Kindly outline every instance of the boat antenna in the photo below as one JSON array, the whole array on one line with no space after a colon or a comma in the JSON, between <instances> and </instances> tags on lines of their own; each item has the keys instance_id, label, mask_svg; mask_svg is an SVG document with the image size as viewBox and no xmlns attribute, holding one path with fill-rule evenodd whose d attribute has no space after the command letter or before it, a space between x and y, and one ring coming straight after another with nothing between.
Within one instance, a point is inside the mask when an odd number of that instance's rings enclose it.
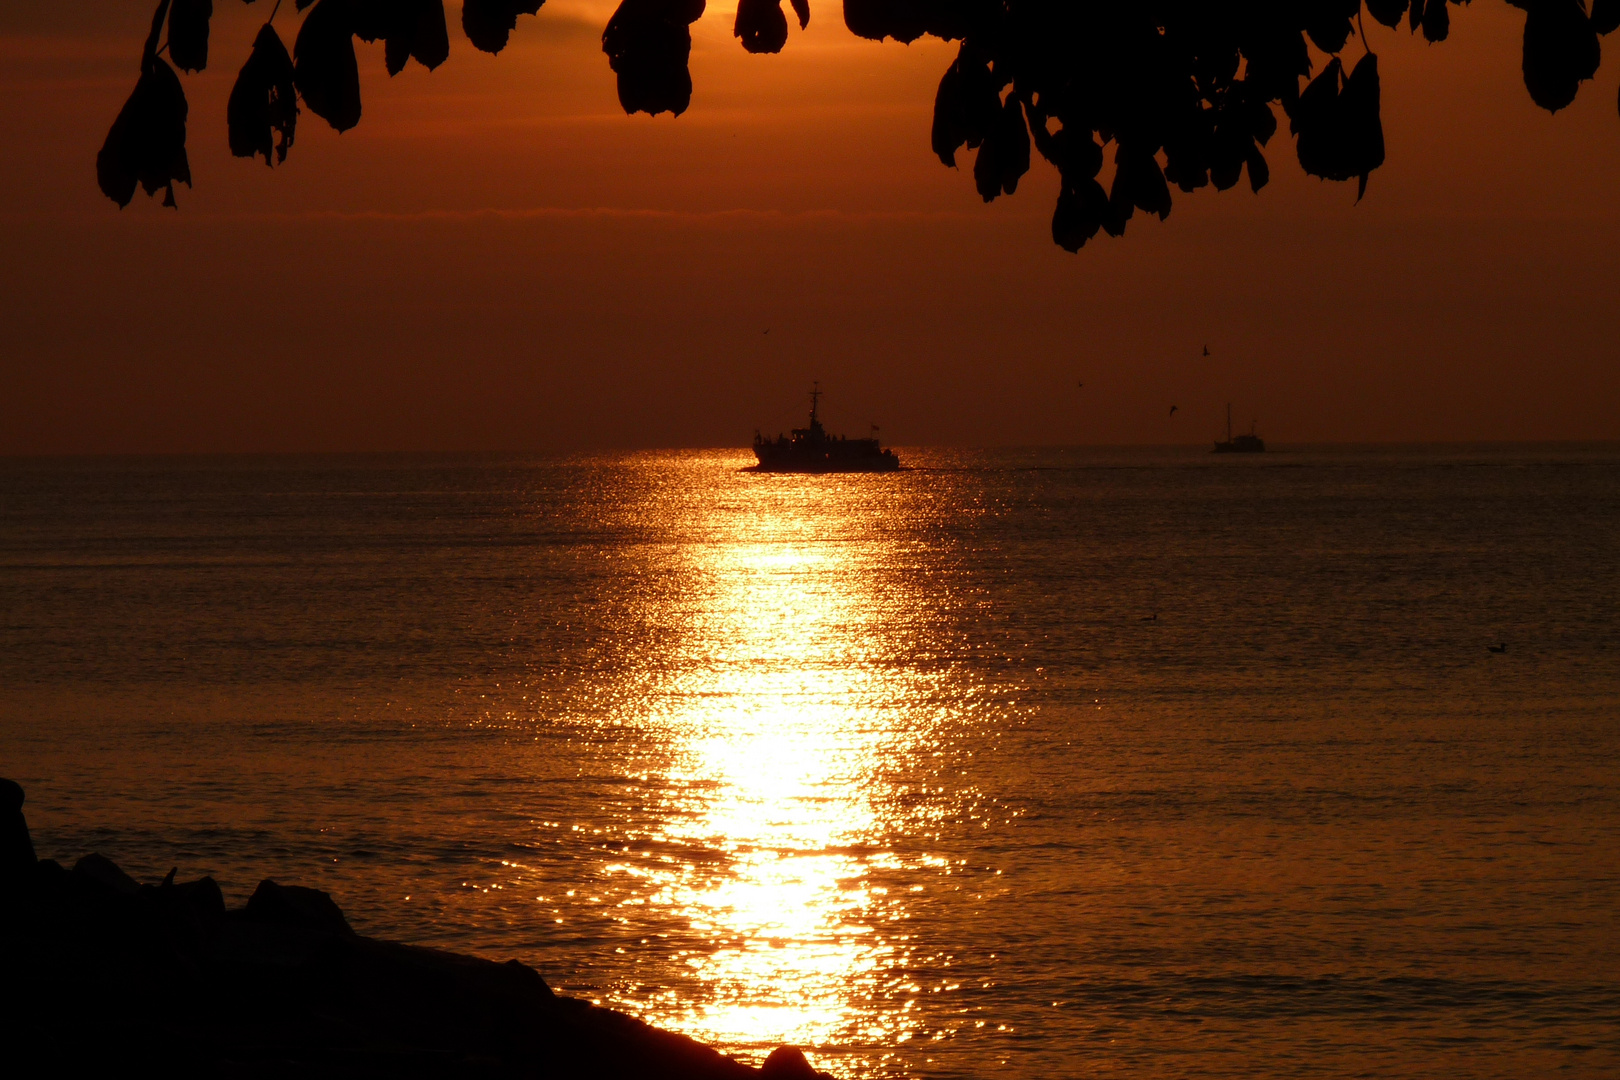
<instances>
[{"instance_id":1,"label":"boat antenna","mask_svg":"<svg viewBox=\"0 0 1620 1080\"><path fill-rule=\"evenodd\" d=\"M813 389L811 394L812 400L811 423L813 428L817 421L818 400L821 393L819 389L819 380L813 382Z\"/></svg>"}]
</instances>

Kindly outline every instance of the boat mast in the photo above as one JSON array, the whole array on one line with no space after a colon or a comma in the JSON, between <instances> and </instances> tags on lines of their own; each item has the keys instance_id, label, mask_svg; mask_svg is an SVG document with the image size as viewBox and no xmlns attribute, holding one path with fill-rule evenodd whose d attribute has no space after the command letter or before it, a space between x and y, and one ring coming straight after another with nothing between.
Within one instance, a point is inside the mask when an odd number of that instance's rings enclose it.
<instances>
[{"instance_id":1,"label":"boat mast","mask_svg":"<svg viewBox=\"0 0 1620 1080\"><path fill-rule=\"evenodd\" d=\"M1227 420L1226 426L1227 430L1227 441L1229 444L1232 440L1231 405L1229 401L1226 406Z\"/></svg>"},{"instance_id":2,"label":"boat mast","mask_svg":"<svg viewBox=\"0 0 1620 1080\"><path fill-rule=\"evenodd\" d=\"M819 389L819 381L814 381L811 395L812 399L812 410L810 416L810 420L811 428L814 429L817 425L817 420L818 400L821 393Z\"/></svg>"}]
</instances>

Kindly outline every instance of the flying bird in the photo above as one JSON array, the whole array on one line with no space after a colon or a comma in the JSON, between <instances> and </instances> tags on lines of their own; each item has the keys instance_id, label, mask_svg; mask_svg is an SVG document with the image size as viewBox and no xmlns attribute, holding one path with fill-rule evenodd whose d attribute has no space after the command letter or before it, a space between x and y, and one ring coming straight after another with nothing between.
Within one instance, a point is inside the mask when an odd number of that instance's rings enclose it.
<instances>
[{"instance_id":1,"label":"flying bird","mask_svg":"<svg viewBox=\"0 0 1620 1080\"><path fill-rule=\"evenodd\" d=\"M1077 387L1083 388L1085 384L1083 383L1085 382L1081 381L1077 383Z\"/></svg>"},{"instance_id":2,"label":"flying bird","mask_svg":"<svg viewBox=\"0 0 1620 1080\"><path fill-rule=\"evenodd\" d=\"M1169 415L1173 417L1173 416L1178 410L1178 405L1172 405L1169 411Z\"/></svg>"},{"instance_id":3,"label":"flying bird","mask_svg":"<svg viewBox=\"0 0 1620 1080\"><path fill-rule=\"evenodd\" d=\"M1211 356L1211 352L1209 347L1207 344L1203 346L1202 354L1205 358Z\"/></svg>"}]
</instances>

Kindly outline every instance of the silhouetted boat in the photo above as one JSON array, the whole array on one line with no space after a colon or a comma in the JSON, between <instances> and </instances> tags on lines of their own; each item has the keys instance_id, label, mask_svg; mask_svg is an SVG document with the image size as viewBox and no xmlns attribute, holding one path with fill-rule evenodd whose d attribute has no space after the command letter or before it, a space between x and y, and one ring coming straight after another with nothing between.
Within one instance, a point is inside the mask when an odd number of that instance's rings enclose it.
<instances>
[{"instance_id":1,"label":"silhouetted boat","mask_svg":"<svg viewBox=\"0 0 1620 1080\"><path fill-rule=\"evenodd\" d=\"M812 404L808 428L792 430L790 434L767 438L756 431L753 447L758 460L757 471L776 472L871 472L894 471L901 465L893 450L881 448L877 437L852 439L827 434L818 418L819 386L818 382L811 392Z\"/></svg>"},{"instance_id":2,"label":"silhouetted boat","mask_svg":"<svg viewBox=\"0 0 1620 1080\"><path fill-rule=\"evenodd\" d=\"M1225 441L1216 441L1212 453L1261 453L1266 451L1264 441L1254 433L1252 425L1250 434L1241 434L1234 437L1231 428L1231 404L1227 403L1227 437Z\"/></svg>"}]
</instances>

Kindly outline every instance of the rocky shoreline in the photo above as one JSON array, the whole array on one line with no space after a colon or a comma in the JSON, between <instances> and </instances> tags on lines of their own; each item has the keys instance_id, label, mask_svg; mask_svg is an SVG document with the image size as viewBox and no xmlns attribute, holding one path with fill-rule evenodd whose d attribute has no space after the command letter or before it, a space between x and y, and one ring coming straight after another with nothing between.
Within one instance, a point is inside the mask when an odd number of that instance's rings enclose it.
<instances>
[{"instance_id":1,"label":"rocky shoreline","mask_svg":"<svg viewBox=\"0 0 1620 1080\"><path fill-rule=\"evenodd\" d=\"M7 990L5 1059L77 1071L84 1065L235 1076L655 1077L673 1080L829 1080L792 1047L778 1048L759 1069L627 1015L553 992L537 971L515 960L503 963L359 936L326 892L264 880L243 908L229 909L213 879L140 885L100 854L86 855L69 868L36 856L22 810L24 790L12 781L0 779L0 967Z\"/></svg>"}]
</instances>

